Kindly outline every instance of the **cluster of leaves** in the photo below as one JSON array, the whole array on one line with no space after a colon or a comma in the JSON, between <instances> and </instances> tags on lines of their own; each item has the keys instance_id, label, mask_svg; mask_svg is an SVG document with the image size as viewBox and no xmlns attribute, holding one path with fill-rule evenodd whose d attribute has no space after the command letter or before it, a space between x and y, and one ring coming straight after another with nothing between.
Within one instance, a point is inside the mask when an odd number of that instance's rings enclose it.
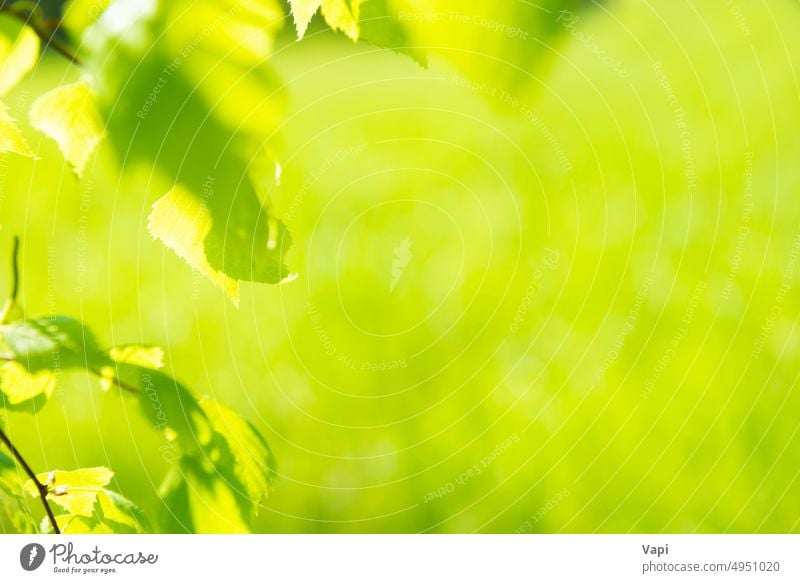
<instances>
[{"instance_id":1,"label":"cluster of leaves","mask_svg":"<svg viewBox=\"0 0 800 583\"><path fill-rule=\"evenodd\" d=\"M175 461L161 492L171 512L160 527L167 531L245 531L268 492L274 469L274 460L266 442L254 427L224 405L211 398L197 398L183 385L160 370L164 356L159 348L129 345L102 350L89 330L74 318L58 317L14 321L0 326L0 342L4 363L0 372L0 394L4 407L11 410L38 411L52 394L62 371L83 370L100 378L98 385L106 390L115 390L137 400L143 413L164 437ZM106 488L113 474L105 468L89 468L70 472L54 471L40 474L40 482L48 487L47 498L67 511L56 518L65 532L142 531L143 519L132 503ZM4 463L0 481L5 486L2 495L11 499L22 490L14 488L19 476ZM10 518L14 526L25 525L24 512L13 512ZM24 489L34 498L39 495L36 484L30 479ZM17 499L12 507L24 510L28 506Z\"/></svg>"},{"instance_id":2,"label":"cluster of leaves","mask_svg":"<svg viewBox=\"0 0 800 583\"><path fill-rule=\"evenodd\" d=\"M175 2L126 0L54 0L38 11L26 12L29 26L8 14L0 14L0 98L35 66L40 49L39 34L48 21L57 23L47 39L63 39L80 62L81 79L40 96L30 108L30 124L56 141L79 178L101 140L107 136L122 159L122 172L145 168L150 177L145 195L156 199L149 222L150 233L225 291L238 304L239 281L277 283L293 279L283 260L292 241L283 223L269 211L269 197L280 181L280 164L264 145L278 131L284 112L285 91L267 62L286 17L287 6L278 0L204 0ZM305 36L317 11L329 27L356 41L360 40L408 54L424 66L430 54L448 61L469 79L511 93L535 80L532 66L549 52L562 12L587 4L590 0L543 0L539 2L459 2L455 0L287 0L299 39ZM0 102L0 150L27 156L34 155L4 106Z\"/></svg>"},{"instance_id":3,"label":"cluster of leaves","mask_svg":"<svg viewBox=\"0 0 800 583\"><path fill-rule=\"evenodd\" d=\"M574 9L588 0L542 0L538 2L458 2L454 0L288 0L288 7L277 0L53 0L49 2L0 1L0 99L36 67L44 43L72 60L80 79L39 95L29 109L30 125L55 141L77 177L82 177L98 145L106 139L119 155L122 173L145 169L151 177L143 194L154 201L148 224L150 233L221 288L237 304L240 281L278 283L293 279L283 260L292 241L285 227L270 211L269 198L280 183L280 164L265 145L280 127L286 101L281 83L267 62L289 9L299 40L309 33L317 12L328 27L356 40L406 53L424 67L430 55L442 58L470 79L511 93L533 81L532 65L547 53L561 10ZM163 371L160 350L136 345L101 349L92 334L77 320L60 316L29 320L4 321L0 326L0 348L5 362L0 371L0 394L4 408L37 411L51 395L62 370L80 369L100 378L99 386L138 399L143 413L179 454L161 489L170 516L158 527L166 531L244 531L269 488L274 461L266 442L248 422L214 399L201 399ZM113 476L105 467L46 472L26 483L8 457L0 457L0 529L22 532L36 530L28 501L20 492L43 497L65 511L54 518L65 532L138 532L149 528L133 503L106 488ZM35 157L21 129L0 100L0 152Z\"/></svg>"}]
</instances>

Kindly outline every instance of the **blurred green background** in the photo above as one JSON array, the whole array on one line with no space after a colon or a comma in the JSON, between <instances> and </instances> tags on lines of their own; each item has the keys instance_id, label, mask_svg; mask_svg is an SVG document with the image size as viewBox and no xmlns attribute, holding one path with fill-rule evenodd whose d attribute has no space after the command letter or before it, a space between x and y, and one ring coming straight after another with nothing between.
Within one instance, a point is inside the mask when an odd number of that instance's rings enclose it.
<instances>
[{"instance_id":1,"label":"blurred green background","mask_svg":"<svg viewBox=\"0 0 800 583\"><path fill-rule=\"evenodd\" d=\"M588 10L558 36L532 73L533 81L510 103L492 85L473 82L434 57L427 69L406 57L322 31L294 43L289 29L270 60L285 84L288 111L274 146L281 151L282 183L271 194L275 212L286 221L295 242L287 259L298 280L279 286L243 284L241 308L146 233L146 218L154 198L143 197L140 176L119 174L116 155L103 147L79 183L51 140L29 131L24 121L31 100L54 85L76 77L52 54L6 100L40 160L0 155L0 248L7 257L13 233L22 236L23 302L28 315L63 313L83 318L105 344L144 342L164 346L168 369L196 391L218 396L263 430L278 460L278 480L257 524L264 532L800 532L800 425L798 295L800 244L800 83L798 71L800 9L790 1L645 2L625 0ZM72 374L40 415L9 414L7 425L35 467L64 469L105 464L117 472L113 487L154 515L162 510L156 489L167 469L159 436L146 425L134 403L100 391L95 380Z\"/></svg>"}]
</instances>

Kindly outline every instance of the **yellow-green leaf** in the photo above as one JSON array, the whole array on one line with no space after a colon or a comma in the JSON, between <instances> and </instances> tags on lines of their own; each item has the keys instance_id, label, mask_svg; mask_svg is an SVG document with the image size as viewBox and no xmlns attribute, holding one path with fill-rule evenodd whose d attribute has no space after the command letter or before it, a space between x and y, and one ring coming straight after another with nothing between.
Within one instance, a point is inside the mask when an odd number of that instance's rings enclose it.
<instances>
[{"instance_id":1,"label":"yellow-green leaf","mask_svg":"<svg viewBox=\"0 0 800 583\"><path fill-rule=\"evenodd\" d=\"M113 472L106 467L95 467L69 471L54 470L48 473L42 473L37 476L38 480L48 486L48 500L62 507L71 514L89 517L93 515L94 504L101 489L108 484L113 476ZM28 480L24 487L25 491L34 498L39 496L38 489L32 480Z\"/></svg>"},{"instance_id":2,"label":"yellow-green leaf","mask_svg":"<svg viewBox=\"0 0 800 583\"><path fill-rule=\"evenodd\" d=\"M164 363L164 353L162 348L155 346L129 345L113 347L109 350L108 355L113 361L119 364L130 364L149 369L157 370L163 367ZM117 381L117 371L115 367L109 365L103 367L99 370L100 382L101 388L105 391L109 390Z\"/></svg>"},{"instance_id":3,"label":"yellow-green leaf","mask_svg":"<svg viewBox=\"0 0 800 583\"><path fill-rule=\"evenodd\" d=\"M292 14L297 32L298 39L302 39L312 18L319 8L323 0L289 0Z\"/></svg>"},{"instance_id":4,"label":"yellow-green leaf","mask_svg":"<svg viewBox=\"0 0 800 583\"><path fill-rule=\"evenodd\" d=\"M226 448L230 455L230 459L217 461L217 468L223 476L230 470L243 488L246 495L255 512L262 501L267 497L273 475L275 460L265 440L251 424L230 408L214 399L205 398L200 403L214 431L224 439Z\"/></svg>"},{"instance_id":5,"label":"yellow-green leaf","mask_svg":"<svg viewBox=\"0 0 800 583\"><path fill-rule=\"evenodd\" d=\"M164 352L162 348L157 346L126 345L122 346L112 347L109 352L111 359L118 363L124 363L138 365L146 368L159 369L164 366Z\"/></svg>"},{"instance_id":6,"label":"yellow-green leaf","mask_svg":"<svg viewBox=\"0 0 800 583\"><path fill-rule=\"evenodd\" d=\"M7 106L0 101L0 153L5 152L11 152L30 157L35 157L27 144L21 132L13 119L8 113Z\"/></svg>"},{"instance_id":7,"label":"yellow-green leaf","mask_svg":"<svg viewBox=\"0 0 800 583\"><path fill-rule=\"evenodd\" d=\"M0 96L6 95L36 64L39 53L39 39L33 30L18 20L6 15L0 15Z\"/></svg>"},{"instance_id":8,"label":"yellow-green leaf","mask_svg":"<svg viewBox=\"0 0 800 583\"><path fill-rule=\"evenodd\" d=\"M77 176L82 177L87 162L104 135L103 125L88 84L82 80L55 89L39 97L32 106L30 112L30 119L33 126L55 140L58 144L65 158L72 166Z\"/></svg>"},{"instance_id":9,"label":"yellow-green leaf","mask_svg":"<svg viewBox=\"0 0 800 583\"><path fill-rule=\"evenodd\" d=\"M66 514L56 516L56 521L62 534L114 534L114 531L108 526L91 518L70 514ZM45 519L42 523L42 533L48 533L53 532L49 520Z\"/></svg>"},{"instance_id":10,"label":"yellow-green leaf","mask_svg":"<svg viewBox=\"0 0 800 583\"><path fill-rule=\"evenodd\" d=\"M56 385L56 376L54 372L49 370L43 370L32 374L17 362L7 362L0 369L0 388L11 405L15 405L36 397L42 394L49 398Z\"/></svg>"},{"instance_id":11,"label":"yellow-green leaf","mask_svg":"<svg viewBox=\"0 0 800 583\"><path fill-rule=\"evenodd\" d=\"M363 0L309 0L289 0L299 39L302 39L313 16L320 7L323 16L327 24L334 30L343 32L355 42L359 37L359 9Z\"/></svg>"},{"instance_id":12,"label":"yellow-green leaf","mask_svg":"<svg viewBox=\"0 0 800 583\"><path fill-rule=\"evenodd\" d=\"M114 532L121 532L125 530L132 532L143 532L146 520L141 510L129 500L117 493L106 489L101 489L98 494L99 510L98 520L103 524L111 527Z\"/></svg>"},{"instance_id":13,"label":"yellow-green leaf","mask_svg":"<svg viewBox=\"0 0 800 583\"><path fill-rule=\"evenodd\" d=\"M209 210L198 198L181 185L176 185L154 204L148 219L148 229L151 235L162 242L192 267L222 289L238 308L239 302L239 282L211 267L205 253L204 241L212 226L212 218Z\"/></svg>"},{"instance_id":14,"label":"yellow-green leaf","mask_svg":"<svg viewBox=\"0 0 800 583\"><path fill-rule=\"evenodd\" d=\"M322 13L327 24L334 30L343 32L354 41L359 40L359 8L363 0L350 0L349 4L346 0L322 0Z\"/></svg>"}]
</instances>

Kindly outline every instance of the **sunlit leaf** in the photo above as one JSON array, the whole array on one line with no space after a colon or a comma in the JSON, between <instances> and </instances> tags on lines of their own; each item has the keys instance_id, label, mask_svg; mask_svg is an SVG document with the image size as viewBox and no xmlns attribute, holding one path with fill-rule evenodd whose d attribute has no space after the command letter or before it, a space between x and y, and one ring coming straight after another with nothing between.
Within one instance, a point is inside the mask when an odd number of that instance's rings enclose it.
<instances>
[{"instance_id":1,"label":"sunlit leaf","mask_svg":"<svg viewBox=\"0 0 800 583\"><path fill-rule=\"evenodd\" d=\"M397 14L392 12L389 5L390 0L368 0L362 4L360 11L361 15L359 38L375 46L389 48L409 56L423 66L427 66L428 61L426 52L422 49L415 46L415 41L411 33L408 29L408 23L399 18Z\"/></svg>"},{"instance_id":2,"label":"sunlit leaf","mask_svg":"<svg viewBox=\"0 0 800 583\"><path fill-rule=\"evenodd\" d=\"M28 73L32 70L37 61L39 54L39 39L35 32L23 23L4 14L0 14L0 96L4 96Z\"/></svg>"},{"instance_id":3,"label":"sunlit leaf","mask_svg":"<svg viewBox=\"0 0 800 583\"><path fill-rule=\"evenodd\" d=\"M99 368L112 362L98 346L91 332L77 320L63 316L28 320L23 320L0 326L0 334L18 362L30 372L48 371L73 368Z\"/></svg>"},{"instance_id":4,"label":"sunlit leaf","mask_svg":"<svg viewBox=\"0 0 800 583\"><path fill-rule=\"evenodd\" d=\"M107 489L103 489L98 492L97 505L97 518L100 523L110 526L114 533L135 532L145 532L149 525L147 520L141 509L132 502L118 493Z\"/></svg>"},{"instance_id":5,"label":"sunlit leaf","mask_svg":"<svg viewBox=\"0 0 800 583\"><path fill-rule=\"evenodd\" d=\"M298 39L302 39L304 36L310 22L314 15L322 4L322 0L288 0L290 5L293 18L297 32Z\"/></svg>"},{"instance_id":6,"label":"sunlit leaf","mask_svg":"<svg viewBox=\"0 0 800 583\"><path fill-rule=\"evenodd\" d=\"M208 398L201 400L201 406L206 413L213 429L224 441L227 456L221 456L217 465L223 476L231 471L240 485L244 488L244 492L251 503L255 512L267 496L275 470L275 460L265 440L251 424L230 408L213 399Z\"/></svg>"},{"instance_id":7,"label":"sunlit leaf","mask_svg":"<svg viewBox=\"0 0 800 583\"><path fill-rule=\"evenodd\" d=\"M115 2L84 35L96 58L90 60L109 137L121 159L124 170L145 168L159 178L144 195L156 198L173 189L156 210L156 224L165 217L181 218L185 226L172 245L234 298L234 281L278 283L289 275L283 259L292 242L284 226L263 204L249 178L250 162L281 121L285 94L265 59L271 49L274 33L280 24L278 5L268 0L241 4L228 1L220 3L198 2L191 11L179 4L153 4L151 10L138 9L128 1L118 5L132 11L121 28ZM159 240L168 240L174 236L159 230ZM203 261L197 241L202 240ZM121 77L119 70L131 72ZM191 206L186 197L196 199Z\"/></svg>"},{"instance_id":8,"label":"sunlit leaf","mask_svg":"<svg viewBox=\"0 0 800 583\"><path fill-rule=\"evenodd\" d=\"M56 521L62 534L130 534L147 532L149 524L141 509L126 498L117 493L102 487L98 490L91 517L79 514L64 514L55 516ZM42 521L40 528L43 533L52 533L52 526L46 516Z\"/></svg>"},{"instance_id":9,"label":"sunlit leaf","mask_svg":"<svg viewBox=\"0 0 800 583\"><path fill-rule=\"evenodd\" d=\"M186 454L193 453L204 447L211 441L212 433L205 413L192 393L178 381L160 371L125 363L117 363L115 367L116 373L116 380L124 386L135 391L142 412L154 428L164 434L168 440L179 448L180 453Z\"/></svg>"},{"instance_id":10,"label":"sunlit leaf","mask_svg":"<svg viewBox=\"0 0 800 583\"><path fill-rule=\"evenodd\" d=\"M93 518L74 514L62 514L55 517L61 534L116 534L110 525L98 521ZM43 519L40 527L43 533L52 533L52 527L48 518Z\"/></svg>"},{"instance_id":11,"label":"sunlit leaf","mask_svg":"<svg viewBox=\"0 0 800 583\"><path fill-rule=\"evenodd\" d=\"M529 86L538 73L536 65L554 52L551 47L558 37L567 33L565 16L583 13L584 8L594 4L589 0L541 0L537 2L478 2L466 3L455 0L369 0L363 4L360 37L377 45L399 50L407 53L420 62L424 62L425 57L417 47L426 47L425 51L451 63L463 76L481 84L487 92L505 92L512 95Z\"/></svg>"},{"instance_id":12,"label":"sunlit leaf","mask_svg":"<svg viewBox=\"0 0 800 583\"><path fill-rule=\"evenodd\" d=\"M43 370L33 373L29 372L26 368L16 362L7 362L0 367L0 387L10 405L16 405L42 395L49 399L56 385L56 376L54 372L49 370Z\"/></svg>"},{"instance_id":13,"label":"sunlit leaf","mask_svg":"<svg viewBox=\"0 0 800 583\"><path fill-rule=\"evenodd\" d=\"M37 475L39 482L48 484L48 500L60 506L72 514L88 517L92 516L95 502L101 489L111 481L113 474L107 467L95 467L69 471L54 470L54 471ZM24 489L31 497L38 497L40 493L32 480L28 480L25 484Z\"/></svg>"},{"instance_id":14,"label":"sunlit leaf","mask_svg":"<svg viewBox=\"0 0 800 583\"><path fill-rule=\"evenodd\" d=\"M327 24L334 30L342 32L354 41L359 40L359 18L360 6L364 0L322 0L321 12Z\"/></svg>"},{"instance_id":15,"label":"sunlit leaf","mask_svg":"<svg viewBox=\"0 0 800 583\"><path fill-rule=\"evenodd\" d=\"M239 282L212 268L207 259L203 243L211 229L212 219L208 208L202 205L199 200L180 185L176 185L163 197L155 203L148 219L148 229L151 235L162 242L195 269L221 288L231 299L238 308L239 302Z\"/></svg>"},{"instance_id":16,"label":"sunlit leaf","mask_svg":"<svg viewBox=\"0 0 800 583\"><path fill-rule=\"evenodd\" d=\"M241 511L240 502L235 492L214 469L208 462L193 458L185 458L179 466L172 471L161 491L162 498L166 507L163 528L166 532L179 533L183 532L236 534L250 532L248 524Z\"/></svg>"},{"instance_id":17,"label":"sunlit leaf","mask_svg":"<svg viewBox=\"0 0 800 583\"><path fill-rule=\"evenodd\" d=\"M355 42L359 37L359 10L363 0L289 0L297 32L298 38L302 39L314 14L321 8L321 12L327 24L334 30L343 32Z\"/></svg>"},{"instance_id":18,"label":"sunlit leaf","mask_svg":"<svg viewBox=\"0 0 800 583\"><path fill-rule=\"evenodd\" d=\"M33 153L30 149L25 140L23 135L13 119L9 114L7 106L0 101L0 153L5 152L9 152L18 154L29 157L34 157Z\"/></svg>"},{"instance_id":19,"label":"sunlit leaf","mask_svg":"<svg viewBox=\"0 0 800 583\"><path fill-rule=\"evenodd\" d=\"M41 96L33 104L30 111L31 124L57 142L65 158L72 166L77 176L81 177L90 157L105 134L102 121L94 103L94 98L87 83L82 81L56 88Z\"/></svg>"},{"instance_id":20,"label":"sunlit leaf","mask_svg":"<svg viewBox=\"0 0 800 583\"><path fill-rule=\"evenodd\" d=\"M148 368L159 369L164 366L164 352L162 348L157 346L127 345L110 348L109 353L110 358L117 363L124 363L133 364Z\"/></svg>"},{"instance_id":21,"label":"sunlit leaf","mask_svg":"<svg viewBox=\"0 0 800 583\"><path fill-rule=\"evenodd\" d=\"M123 364L129 364L148 369L158 370L164 366L164 352L162 348L157 346L127 345L112 347L108 352L108 356L114 363ZM117 382L117 367L108 365L101 368L99 372L101 383L101 387L105 390L110 389Z\"/></svg>"}]
</instances>

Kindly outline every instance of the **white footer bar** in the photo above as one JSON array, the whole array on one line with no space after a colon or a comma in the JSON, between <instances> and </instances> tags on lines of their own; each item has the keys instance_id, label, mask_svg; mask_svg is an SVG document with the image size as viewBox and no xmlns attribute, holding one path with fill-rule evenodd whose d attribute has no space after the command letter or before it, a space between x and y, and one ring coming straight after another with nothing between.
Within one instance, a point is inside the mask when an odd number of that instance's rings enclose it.
<instances>
[{"instance_id":1,"label":"white footer bar","mask_svg":"<svg viewBox=\"0 0 800 583\"><path fill-rule=\"evenodd\" d=\"M0 536L0 582L61 580L122 582L165 581L169 578L190 577L184 581L220 581L234 576L242 581L374 583L378 582L419 583L428 582L583 581L638 582L705 581L800 582L800 535L242 535L230 536L206 535Z\"/></svg>"}]
</instances>

